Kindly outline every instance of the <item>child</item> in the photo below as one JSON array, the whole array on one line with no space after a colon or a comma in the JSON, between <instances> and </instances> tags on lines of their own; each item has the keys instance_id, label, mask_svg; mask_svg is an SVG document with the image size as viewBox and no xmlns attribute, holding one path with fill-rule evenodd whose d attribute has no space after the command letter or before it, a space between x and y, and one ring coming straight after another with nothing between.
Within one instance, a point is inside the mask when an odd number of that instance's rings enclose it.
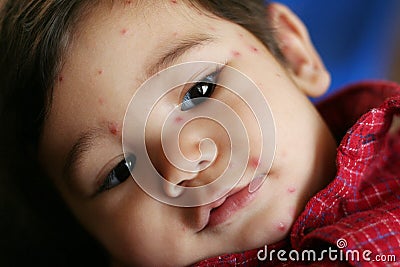
<instances>
[{"instance_id":1,"label":"child","mask_svg":"<svg viewBox=\"0 0 400 267\"><path fill-rule=\"evenodd\" d=\"M399 165L400 147L397 115L400 111L400 88L394 84L381 82L357 84L320 104L318 112L307 98L323 95L330 83L330 77L313 46L302 22L287 8L278 4L270 4L265 9L263 1L89 1L11 0L4 4L1 19L1 80L5 112L15 112L19 138L57 190L78 221L109 252L112 266L182 266L194 264L201 266L228 265L298 265L304 258L296 259L291 250L322 250L334 247L347 251L371 251L368 257L400 255ZM191 121L180 132L179 143L181 151L191 161L200 157L201 140L211 139L216 149L213 155L198 162L199 170L195 174L182 171L165 156L160 138L162 126L168 114L178 106L182 111L203 110L213 98L231 108L243 120L249 135L249 157L243 177L227 195L199 206L168 205L146 193L130 175L139 167L142 155L124 155L122 144L124 116L130 100L145 80L155 74L156 79L167 84L172 77L156 73L170 66L192 61L211 62L220 67L208 72L190 65L193 76L202 74L200 80L192 79L184 86L160 96L148 118L148 128L135 130L144 131L149 157L158 173L167 181L163 190L171 199L178 196L173 185L197 187L209 184L228 168L241 162L230 161L229 139L221 128L206 119ZM231 67L245 74L257 86L268 103L274 118L276 139L275 157L266 179L253 193L247 190L254 173L264 163L256 152L261 143L252 121L251 110L240 97L214 85L219 83L218 79L235 78L223 72ZM350 264L374 264L365 257L359 260L341 257ZM339 264L327 257L322 257L324 265ZM281 251L278 259L267 253L272 249ZM146 114L139 104L135 113L142 117ZM146 109L148 99L140 98ZM18 105L9 104L14 99L19 99ZM196 101L200 96L210 101ZM283 259L292 256L289 263Z\"/></svg>"}]
</instances>

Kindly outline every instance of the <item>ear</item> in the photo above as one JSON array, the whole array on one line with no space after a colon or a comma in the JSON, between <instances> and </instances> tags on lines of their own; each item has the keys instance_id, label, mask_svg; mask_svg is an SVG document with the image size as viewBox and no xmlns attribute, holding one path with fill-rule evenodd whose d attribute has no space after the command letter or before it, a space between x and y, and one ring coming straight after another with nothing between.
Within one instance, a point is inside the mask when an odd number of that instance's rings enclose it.
<instances>
[{"instance_id":1,"label":"ear","mask_svg":"<svg viewBox=\"0 0 400 267\"><path fill-rule=\"evenodd\" d=\"M288 8L281 4L275 3L271 3L268 8L269 16L272 21L272 25L275 30L275 38L276 38L281 51L286 60L288 70L294 81L303 92L309 96L314 97L322 95L328 88L330 84L330 75L326 69L312 43L306 28L300 19Z\"/></svg>"}]
</instances>

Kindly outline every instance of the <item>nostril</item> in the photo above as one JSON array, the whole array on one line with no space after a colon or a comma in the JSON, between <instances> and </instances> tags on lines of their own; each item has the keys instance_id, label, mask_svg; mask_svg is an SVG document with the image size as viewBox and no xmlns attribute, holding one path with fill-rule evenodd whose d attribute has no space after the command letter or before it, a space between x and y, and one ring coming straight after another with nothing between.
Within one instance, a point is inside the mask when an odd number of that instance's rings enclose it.
<instances>
[{"instance_id":1,"label":"nostril","mask_svg":"<svg viewBox=\"0 0 400 267\"><path fill-rule=\"evenodd\" d=\"M173 197L174 198L178 197L182 194L184 190L183 186L185 181L183 181L176 185L167 181L165 181L163 187L164 185L164 190L169 197Z\"/></svg>"}]
</instances>

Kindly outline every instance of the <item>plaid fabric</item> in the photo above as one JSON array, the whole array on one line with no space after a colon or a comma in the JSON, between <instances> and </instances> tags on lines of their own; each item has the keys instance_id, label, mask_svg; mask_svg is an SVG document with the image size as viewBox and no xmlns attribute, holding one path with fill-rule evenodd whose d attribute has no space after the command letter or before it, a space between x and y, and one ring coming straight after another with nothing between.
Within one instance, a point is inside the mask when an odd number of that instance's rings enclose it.
<instances>
[{"instance_id":1,"label":"plaid fabric","mask_svg":"<svg viewBox=\"0 0 400 267\"><path fill-rule=\"evenodd\" d=\"M287 252L284 256L288 261L279 261L276 254L271 260L259 261L257 255L259 249L234 254L230 254L201 261L194 266L358 266L400 266L400 131L391 129L393 117L400 122L400 86L394 83L382 82L366 82L351 86L321 103L317 107L338 140L342 139L337 151L337 175L330 184L311 199L292 227L290 237L278 244L268 246L268 251L283 249ZM300 254L305 251L312 250L320 253L330 248L338 251L334 254L338 260L334 261L326 253L321 261L290 261L290 254L294 249Z\"/></svg>"}]
</instances>

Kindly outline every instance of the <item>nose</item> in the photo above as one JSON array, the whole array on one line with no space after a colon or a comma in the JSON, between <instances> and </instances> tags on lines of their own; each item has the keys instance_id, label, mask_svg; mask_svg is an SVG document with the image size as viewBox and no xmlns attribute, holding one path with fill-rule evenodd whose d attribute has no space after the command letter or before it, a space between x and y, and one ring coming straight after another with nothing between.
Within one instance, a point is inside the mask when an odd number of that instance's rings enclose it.
<instances>
[{"instance_id":1,"label":"nose","mask_svg":"<svg viewBox=\"0 0 400 267\"><path fill-rule=\"evenodd\" d=\"M187 137L187 135L179 145L179 150L174 149L169 145L164 145L164 153L167 159L167 163L161 172L165 180L163 186L165 194L170 197L178 197L183 191L185 187L195 187L205 185L212 182L215 178L212 170L212 166L215 162L218 153L216 145L213 140L206 138L199 141L197 136Z\"/></svg>"}]
</instances>

